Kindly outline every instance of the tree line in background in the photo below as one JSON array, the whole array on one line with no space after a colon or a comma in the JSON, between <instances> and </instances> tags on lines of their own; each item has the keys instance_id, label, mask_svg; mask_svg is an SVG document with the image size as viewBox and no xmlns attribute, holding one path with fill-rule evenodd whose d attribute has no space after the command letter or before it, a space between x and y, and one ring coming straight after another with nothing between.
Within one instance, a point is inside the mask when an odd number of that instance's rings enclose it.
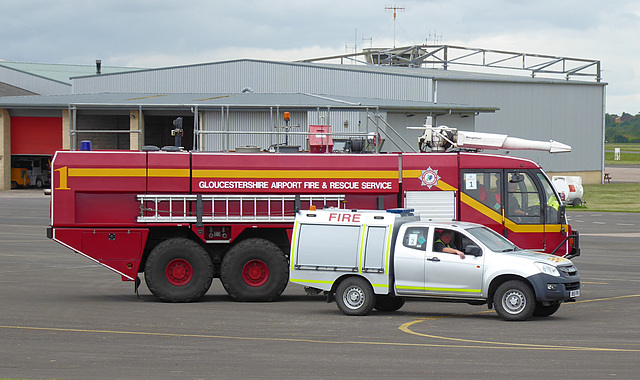
<instances>
[{"instance_id":1,"label":"tree line in background","mask_svg":"<svg viewBox=\"0 0 640 380\"><path fill-rule=\"evenodd\" d=\"M624 113L620 116L613 114L605 114L605 141L617 143L640 143L640 113L634 116L628 113Z\"/></svg>"}]
</instances>

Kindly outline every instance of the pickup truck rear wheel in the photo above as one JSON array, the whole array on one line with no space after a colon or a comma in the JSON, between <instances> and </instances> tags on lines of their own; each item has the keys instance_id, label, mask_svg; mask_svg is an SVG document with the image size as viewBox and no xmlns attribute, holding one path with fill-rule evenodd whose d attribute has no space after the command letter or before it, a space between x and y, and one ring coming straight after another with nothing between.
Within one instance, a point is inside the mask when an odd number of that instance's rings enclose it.
<instances>
[{"instance_id":1,"label":"pickup truck rear wheel","mask_svg":"<svg viewBox=\"0 0 640 380\"><path fill-rule=\"evenodd\" d=\"M399 310L405 303L405 299L401 297L386 295L376 295L376 302L374 308L379 311L384 312L390 312Z\"/></svg>"},{"instance_id":2,"label":"pickup truck rear wheel","mask_svg":"<svg viewBox=\"0 0 640 380\"><path fill-rule=\"evenodd\" d=\"M214 274L212 260L204 248L194 241L184 238L171 238L160 243L151 251L145 265L145 281L150 291L160 300L168 302L190 302L201 298L210 288Z\"/></svg>"},{"instance_id":3,"label":"pickup truck rear wheel","mask_svg":"<svg viewBox=\"0 0 640 380\"><path fill-rule=\"evenodd\" d=\"M536 308L536 301L534 292L530 286L524 282L519 280L510 280L500 285L497 289L494 296L494 303L497 314L506 321L522 321L531 317Z\"/></svg>"},{"instance_id":4,"label":"pickup truck rear wheel","mask_svg":"<svg viewBox=\"0 0 640 380\"><path fill-rule=\"evenodd\" d=\"M336 289L336 302L339 309L346 315L353 316L365 315L373 309L376 303L376 298L373 289L367 280L360 277L351 276L347 278L340 283Z\"/></svg>"},{"instance_id":5,"label":"pickup truck rear wheel","mask_svg":"<svg viewBox=\"0 0 640 380\"><path fill-rule=\"evenodd\" d=\"M533 316L540 317L547 317L553 314L559 309L561 304L559 303L554 303L550 305L546 306L544 305L540 302L538 302L535 311L533 312Z\"/></svg>"},{"instance_id":6,"label":"pickup truck rear wheel","mask_svg":"<svg viewBox=\"0 0 640 380\"><path fill-rule=\"evenodd\" d=\"M221 280L226 291L235 301L272 301L278 298L287 286L289 273L288 261L281 249L269 240L258 238L250 238L240 242L231 248L225 255L221 264Z\"/></svg>"}]
</instances>

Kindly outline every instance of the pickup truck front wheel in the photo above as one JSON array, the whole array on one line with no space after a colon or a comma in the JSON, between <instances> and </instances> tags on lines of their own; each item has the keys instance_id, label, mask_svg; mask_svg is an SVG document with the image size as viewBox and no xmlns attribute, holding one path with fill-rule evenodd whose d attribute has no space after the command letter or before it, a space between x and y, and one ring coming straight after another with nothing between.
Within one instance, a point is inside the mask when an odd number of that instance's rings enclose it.
<instances>
[{"instance_id":1,"label":"pickup truck front wheel","mask_svg":"<svg viewBox=\"0 0 640 380\"><path fill-rule=\"evenodd\" d=\"M494 296L494 303L497 314L506 321L522 321L531 317L536 309L536 302L535 295L531 287L523 281L515 280L510 280L500 285L497 289Z\"/></svg>"},{"instance_id":2,"label":"pickup truck front wheel","mask_svg":"<svg viewBox=\"0 0 640 380\"><path fill-rule=\"evenodd\" d=\"M342 281L338 286L336 290L336 302L339 309L345 314L351 316L356 316L365 315L371 311L374 308L376 299L373 289L367 280L360 277L349 277Z\"/></svg>"}]
</instances>

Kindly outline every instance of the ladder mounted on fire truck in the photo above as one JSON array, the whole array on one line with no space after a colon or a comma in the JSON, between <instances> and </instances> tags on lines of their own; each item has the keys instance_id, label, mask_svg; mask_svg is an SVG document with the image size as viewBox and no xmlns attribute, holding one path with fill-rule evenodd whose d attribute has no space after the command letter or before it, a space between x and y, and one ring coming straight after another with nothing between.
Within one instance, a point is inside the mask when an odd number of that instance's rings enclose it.
<instances>
[{"instance_id":1,"label":"ladder mounted on fire truck","mask_svg":"<svg viewBox=\"0 0 640 380\"><path fill-rule=\"evenodd\" d=\"M197 194L179 195L157 194L143 194L137 195L137 199L140 203L140 215L136 218L137 222L154 223L194 223L231 222L292 222L295 218L295 211L301 207L307 207L312 204L319 208L331 207L336 208L343 208L345 196L340 194L288 195L260 195L256 194L242 195L207 195Z\"/></svg>"}]
</instances>

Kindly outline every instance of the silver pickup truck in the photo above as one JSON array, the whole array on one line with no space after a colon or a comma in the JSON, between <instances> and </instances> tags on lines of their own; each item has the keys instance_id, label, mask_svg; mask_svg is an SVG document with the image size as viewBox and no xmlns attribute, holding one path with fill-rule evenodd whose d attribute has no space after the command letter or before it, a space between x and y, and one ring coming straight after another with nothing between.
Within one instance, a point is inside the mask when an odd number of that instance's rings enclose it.
<instances>
[{"instance_id":1,"label":"silver pickup truck","mask_svg":"<svg viewBox=\"0 0 640 380\"><path fill-rule=\"evenodd\" d=\"M500 317L508 321L526 320L532 316L545 317L554 314L563 302L570 302L580 295L580 279L576 268L569 259L521 249L492 230L480 225L461 222L423 222L406 209L376 211L328 209L298 212L293 232L290 260L290 282L304 285L311 292L325 292L330 300L335 299L340 310L347 315L365 315L373 309L380 311L395 311L402 307L406 297L419 297L436 301L463 302L473 305L487 304L490 309L494 308Z\"/></svg>"}]
</instances>

